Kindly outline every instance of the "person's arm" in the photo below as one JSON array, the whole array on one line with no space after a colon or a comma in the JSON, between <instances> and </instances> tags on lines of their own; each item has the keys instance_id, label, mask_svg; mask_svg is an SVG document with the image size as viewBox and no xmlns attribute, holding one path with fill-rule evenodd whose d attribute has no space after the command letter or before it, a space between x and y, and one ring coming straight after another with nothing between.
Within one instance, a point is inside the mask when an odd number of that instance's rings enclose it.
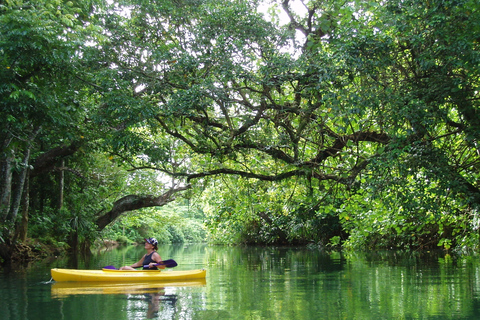
<instances>
[{"instance_id":1,"label":"person's arm","mask_svg":"<svg viewBox=\"0 0 480 320\"><path fill-rule=\"evenodd\" d=\"M152 256L152 260L156 261L149 264L150 268L151 268L156 264L162 262L162 260L160 256L157 252L154 252ZM161 269L165 269L165 266L163 265L159 265L161 266L156 266Z\"/></svg>"},{"instance_id":2,"label":"person's arm","mask_svg":"<svg viewBox=\"0 0 480 320\"><path fill-rule=\"evenodd\" d=\"M139 261L131 265L130 267L134 268L143 267L143 262L145 258L145 254Z\"/></svg>"},{"instance_id":3,"label":"person's arm","mask_svg":"<svg viewBox=\"0 0 480 320\"><path fill-rule=\"evenodd\" d=\"M135 270L135 268L142 267L143 267L143 262L145 258L145 254L139 261L129 266L125 266L120 268L120 270Z\"/></svg>"}]
</instances>

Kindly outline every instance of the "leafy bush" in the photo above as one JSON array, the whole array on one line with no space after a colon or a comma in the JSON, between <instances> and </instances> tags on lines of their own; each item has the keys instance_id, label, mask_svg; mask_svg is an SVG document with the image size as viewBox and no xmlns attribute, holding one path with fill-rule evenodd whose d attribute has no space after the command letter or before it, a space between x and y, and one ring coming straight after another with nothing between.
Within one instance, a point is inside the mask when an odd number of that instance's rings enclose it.
<instances>
[{"instance_id":1,"label":"leafy bush","mask_svg":"<svg viewBox=\"0 0 480 320\"><path fill-rule=\"evenodd\" d=\"M124 245L130 244L132 241L128 238L126 236L120 235L115 239L119 244Z\"/></svg>"}]
</instances>

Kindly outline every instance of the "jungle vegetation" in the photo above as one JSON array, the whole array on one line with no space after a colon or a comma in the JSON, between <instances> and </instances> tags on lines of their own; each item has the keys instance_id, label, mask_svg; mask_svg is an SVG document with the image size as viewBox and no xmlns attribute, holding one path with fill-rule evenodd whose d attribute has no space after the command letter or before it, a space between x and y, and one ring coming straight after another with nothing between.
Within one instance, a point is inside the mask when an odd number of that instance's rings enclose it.
<instances>
[{"instance_id":1,"label":"jungle vegetation","mask_svg":"<svg viewBox=\"0 0 480 320\"><path fill-rule=\"evenodd\" d=\"M0 0L0 260L9 262L22 245L36 239L77 248L99 238L124 237L133 241L153 232L166 241L196 241L205 235L211 243L284 244L305 244L356 249L479 249L480 170L480 9L476 0L268 0L119 0ZM174 209L158 211L169 203Z\"/></svg>"}]
</instances>

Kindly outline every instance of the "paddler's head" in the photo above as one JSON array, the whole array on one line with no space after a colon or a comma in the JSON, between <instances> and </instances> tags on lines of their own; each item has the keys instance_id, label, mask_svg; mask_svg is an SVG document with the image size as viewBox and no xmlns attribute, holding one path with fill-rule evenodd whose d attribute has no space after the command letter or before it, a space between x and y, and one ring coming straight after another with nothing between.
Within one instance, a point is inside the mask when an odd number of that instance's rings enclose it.
<instances>
[{"instance_id":1,"label":"paddler's head","mask_svg":"<svg viewBox=\"0 0 480 320\"><path fill-rule=\"evenodd\" d=\"M158 242L155 238L151 237L152 238L147 238L146 237L145 242L151 244L154 248L156 251L158 248Z\"/></svg>"}]
</instances>

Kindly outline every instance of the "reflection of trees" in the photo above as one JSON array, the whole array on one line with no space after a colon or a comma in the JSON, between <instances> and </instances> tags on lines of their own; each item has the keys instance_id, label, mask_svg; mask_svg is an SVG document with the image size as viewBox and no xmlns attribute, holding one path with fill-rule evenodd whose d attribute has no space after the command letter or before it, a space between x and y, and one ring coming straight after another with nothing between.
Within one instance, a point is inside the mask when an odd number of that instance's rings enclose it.
<instances>
[{"instance_id":1,"label":"reflection of trees","mask_svg":"<svg viewBox=\"0 0 480 320\"><path fill-rule=\"evenodd\" d=\"M474 302L478 289L474 287L478 265L470 263L468 259L457 259L443 253L433 254L387 252L367 254L363 253L336 253L300 248L218 248L207 250L206 258L209 265L215 265L215 275L210 271L207 289L207 306L213 310L221 309L226 313L242 318L297 319L378 319L426 318L454 315L459 318L471 318L476 312Z\"/></svg>"}]
</instances>

